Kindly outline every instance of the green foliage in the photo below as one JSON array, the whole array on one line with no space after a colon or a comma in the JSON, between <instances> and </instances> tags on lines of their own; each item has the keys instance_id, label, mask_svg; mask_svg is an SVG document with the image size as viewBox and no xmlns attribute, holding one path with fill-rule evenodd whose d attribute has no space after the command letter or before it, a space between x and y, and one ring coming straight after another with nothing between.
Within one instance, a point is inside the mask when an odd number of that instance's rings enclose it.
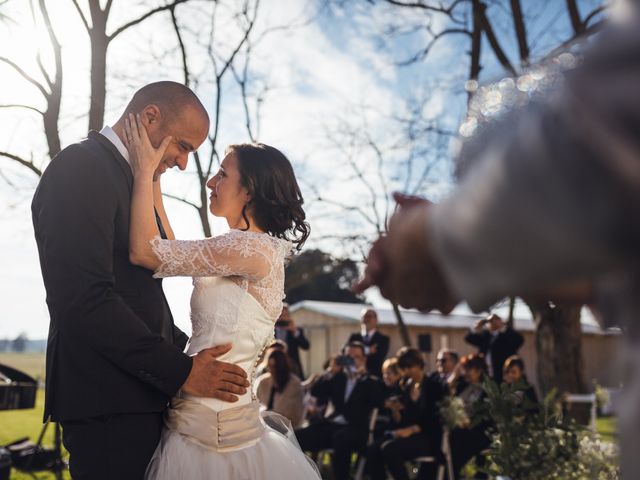
<instances>
[{"instance_id":1,"label":"green foliage","mask_svg":"<svg viewBox=\"0 0 640 480\"><path fill-rule=\"evenodd\" d=\"M560 399L555 391L551 391L540 405L534 405L522 394L523 384L505 385L497 385L490 380L483 385L487 394L483 414L489 417L494 426L489 456L489 474L493 476L502 475L513 479L524 480L560 479L565 480L611 480L620 478L617 462L615 447L602 443L597 435L571 420L562 417Z\"/></svg>"},{"instance_id":2,"label":"green foliage","mask_svg":"<svg viewBox=\"0 0 640 480\"><path fill-rule=\"evenodd\" d=\"M285 269L285 284L286 300L290 305L305 300L332 301L336 302L357 303L363 302L363 298L351 292L350 287L360 277L356 262L349 259L336 259L329 254L320 250L306 250L294 257Z\"/></svg>"}]
</instances>

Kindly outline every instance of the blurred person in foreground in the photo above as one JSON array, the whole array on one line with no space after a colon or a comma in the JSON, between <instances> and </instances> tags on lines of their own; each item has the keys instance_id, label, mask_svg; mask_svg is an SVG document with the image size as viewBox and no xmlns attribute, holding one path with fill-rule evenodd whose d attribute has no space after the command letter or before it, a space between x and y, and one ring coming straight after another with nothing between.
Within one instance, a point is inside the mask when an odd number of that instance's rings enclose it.
<instances>
[{"instance_id":1,"label":"blurred person in foreground","mask_svg":"<svg viewBox=\"0 0 640 480\"><path fill-rule=\"evenodd\" d=\"M623 478L640 478L640 457L634 453L640 434L640 248L640 72L640 22L638 1L619 2L607 27L593 40L581 66L564 74L564 81L553 96L539 98L509 115L465 144L458 158L461 183L448 199L436 206L398 195L400 208L390 223L388 235L373 243L364 278L355 288L357 292L377 284L383 296L405 307L448 312L460 301L466 301L474 311L483 311L502 298L512 295L597 304L605 326L616 325L624 327L623 367L627 373L620 414L621 465Z\"/></svg>"},{"instance_id":2,"label":"blurred person in foreground","mask_svg":"<svg viewBox=\"0 0 640 480\"><path fill-rule=\"evenodd\" d=\"M273 350L269 356L267 362L268 372L258 378L256 388L256 395L261 405L269 411L273 411L282 415L290 421L293 428L299 427L303 418L303 401L304 391L300 379L292 371L289 358L283 351Z\"/></svg>"}]
</instances>

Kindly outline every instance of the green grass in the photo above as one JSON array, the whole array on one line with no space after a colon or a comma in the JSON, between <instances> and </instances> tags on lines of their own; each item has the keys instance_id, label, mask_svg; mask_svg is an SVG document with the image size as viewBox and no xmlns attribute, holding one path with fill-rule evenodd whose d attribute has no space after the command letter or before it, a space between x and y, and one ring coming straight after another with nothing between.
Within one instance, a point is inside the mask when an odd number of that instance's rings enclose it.
<instances>
[{"instance_id":1,"label":"green grass","mask_svg":"<svg viewBox=\"0 0 640 480\"><path fill-rule=\"evenodd\" d=\"M617 417L600 417L596 419L596 429L603 441L617 443L618 439L617 428Z\"/></svg>"}]
</instances>

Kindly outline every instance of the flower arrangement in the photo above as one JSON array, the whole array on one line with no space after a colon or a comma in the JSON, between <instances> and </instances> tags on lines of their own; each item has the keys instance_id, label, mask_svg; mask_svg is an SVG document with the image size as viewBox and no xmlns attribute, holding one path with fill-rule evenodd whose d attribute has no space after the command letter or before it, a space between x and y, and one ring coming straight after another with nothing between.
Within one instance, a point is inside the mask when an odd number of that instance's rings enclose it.
<instances>
[{"instance_id":1,"label":"flower arrangement","mask_svg":"<svg viewBox=\"0 0 640 480\"><path fill-rule=\"evenodd\" d=\"M484 385L487 396L484 407L484 413L493 423L492 437L487 472L492 478L503 477L521 480L540 480L544 479L571 480L613 480L621 478L617 463L617 449L613 446L602 443L596 434L568 419L562 419L559 397L555 391L550 392L540 405L533 405L525 400L520 402L514 401L523 385L519 384L499 386L489 380Z\"/></svg>"}]
</instances>

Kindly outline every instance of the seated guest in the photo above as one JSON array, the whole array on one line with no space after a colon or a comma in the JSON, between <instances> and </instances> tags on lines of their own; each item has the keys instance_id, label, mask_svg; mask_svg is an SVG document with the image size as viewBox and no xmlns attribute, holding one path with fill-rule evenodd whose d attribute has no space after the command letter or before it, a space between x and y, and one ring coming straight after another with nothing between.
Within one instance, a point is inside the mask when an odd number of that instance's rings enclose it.
<instances>
[{"instance_id":1,"label":"seated guest","mask_svg":"<svg viewBox=\"0 0 640 480\"><path fill-rule=\"evenodd\" d=\"M258 361L259 365L256 370L257 377L269 372L267 362L270 355L273 351L278 350L283 352L287 355L287 345L284 341L275 339L265 350L261 355Z\"/></svg>"},{"instance_id":2,"label":"seated guest","mask_svg":"<svg viewBox=\"0 0 640 480\"><path fill-rule=\"evenodd\" d=\"M490 425L485 421L479 421L479 410L486 396L482 383L487 373L487 365L483 354L473 354L464 356L460 363L466 381L457 395L463 401L467 418L464 426L452 429L450 436L450 444L454 474L455 479L460 479L460 470L468 461L490 445L490 439L487 433L487 429ZM476 478L487 478L478 474Z\"/></svg>"},{"instance_id":3,"label":"seated guest","mask_svg":"<svg viewBox=\"0 0 640 480\"><path fill-rule=\"evenodd\" d=\"M301 383L305 392L304 400L305 408L305 419L309 424L316 423L324 419L325 413L329 400L328 396L323 398L313 396L310 392L314 384L325 375L334 375L343 370L336 362L337 354L333 354L327 359L323 365L323 374L313 374Z\"/></svg>"},{"instance_id":4,"label":"seated guest","mask_svg":"<svg viewBox=\"0 0 640 480\"><path fill-rule=\"evenodd\" d=\"M366 365L369 373L376 376L381 377L381 370L383 362L387 355L390 341L389 337L377 331L378 325L378 317L376 311L372 309L364 309L361 315L361 331L358 333L353 333L349 338L347 344L354 342L362 342L365 347L365 351L367 359Z\"/></svg>"},{"instance_id":5,"label":"seated guest","mask_svg":"<svg viewBox=\"0 0 640 480\"><path fill-rule=\"evenodd\" d=\"M336 366L341 367L339 371L326 373L313 384L310 393L318 398L330 398L330 405L324 420L301 429L296 430L296 436L302 450L315 452L326 449L333 449L332 466L336 480L348 480L352 452L363 451L366 444L369 420L372 410L379 407L382 401L382 386L381 381L367 372L364 346L359 341L347 345L345 354L336 358Z\"/></svg>"},{"instance_id":6,"label":"seated guest","mask_svg":"<svg viewBox=\"0 0 640 480\"><path fill-rule=\"evenodd\" d=\"M510 385L517 384L521 385L522 388L517 391L518 395L516 399L520 404L526 398L531 408L539 402L534 387L528 381L526 376L524 362L521 357L515 355L508 358L505 362L503 370L503 379L505 383Z\"/></svg>"},{"instance_id":7,"label":"seated guest","mask_svg":"<svg viewBox=\"0 0 640 480\"><path fill-rule=\"evenodd\" d=\"M447 349L442 349L438 352L436 360L437 370L431 376L440 381L444 385L448 385L448 381L459 362L459 354L453 350Z\"/></svg>"},{"instance_id":8,"label":"seated guest","mask_svg":"<svg viewBox=\"0 0 640 480\"><path fill-rule=\"evenodd\" d=\"M400 418L400 411L403 407L400 400L403 391L401 385L402 377L401 372L398 366L398 361L395 356L384 361L382 368L382 376L384 384L383 391L383 408L379 411L378 420L379 425L375 429L383 428L388 429L390 421L398 422Z\"/></svg>"},{"instance_id":9,"label":"seated guest","mask_svg":"<svg viewBox=\"0 0 640 480\"><path fill-rule=\"evenodd\" d=\"M398 363L398 360L395 356L384 361L382 368L382 377L384 384L385 397L393 395L397 395L401 393L401 388L400 383L402 376Z\"/></svg>"},{"instance_id":10,"label":"seated guest","mask_svg":"<svg viewBox=\"0 0 640 480\"><path fill-rule=\"evenodd\" d=\"M276 412L290 420L292 427L297 428L302 423L303 415L303 396L304 394L300 379L292 373L290 363L286 354L282 351L278 350L274 350L268 357L268 372L257 379L256 394L259 401L267 410Z\"/></svg>"},{"instance_id":11,"label":"seated guest","mask_svg":"<svg viewBox=\"0 0 640 480\"><path fill-rule=\"evenodd\" d=\"M382 480L386 479L385 465L395 480L403 480L408 478L405 462L419 456L437 456L440 452L442 433L442 426L439 414L439 404L444 399L446 392L445 388L439 380L426 375L424 359L421 352L414 348L403 347L397 354L398 365L406 381L401 400L403 406L399 422L392 422L393 428L368 451L367 464L372 480ZM430 465L422 468L434 467ZM425 475L424 471L420 474Z\"/></svg>"}]
</instances>

